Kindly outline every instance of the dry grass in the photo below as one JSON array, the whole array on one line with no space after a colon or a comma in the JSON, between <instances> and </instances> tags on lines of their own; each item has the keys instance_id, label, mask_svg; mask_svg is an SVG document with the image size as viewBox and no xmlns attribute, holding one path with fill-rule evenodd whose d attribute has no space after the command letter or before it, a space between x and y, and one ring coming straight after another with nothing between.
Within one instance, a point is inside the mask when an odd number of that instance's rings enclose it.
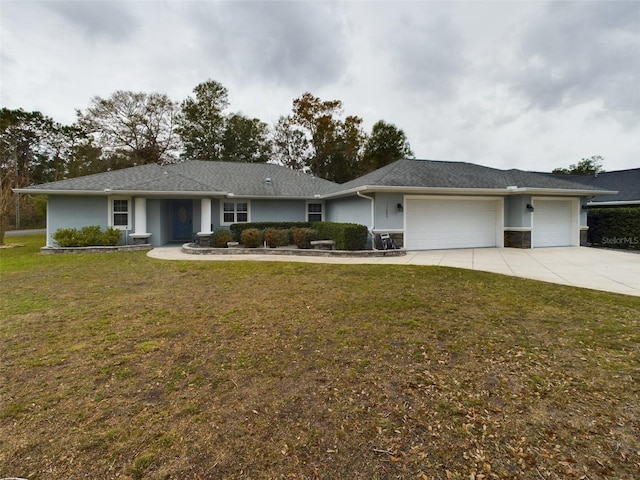
<instances>
[{"instance_id":1,"label":"dry grass","mask_svg":"<svg viewBox=\"0 0 640 480\"><path fill-rule=\"evenodd\" d=\"M640 477L640 299L483 273L435 267L379 266L342 266L284 263L161 262L137 253L40 257L36 249L43 237L21 237L24 248L0 251L0 477L18 476L33 479L144 479L290 478L295 479L474 479L504 478L551 479L631 479Z\"/></svg>"}]
</instances>

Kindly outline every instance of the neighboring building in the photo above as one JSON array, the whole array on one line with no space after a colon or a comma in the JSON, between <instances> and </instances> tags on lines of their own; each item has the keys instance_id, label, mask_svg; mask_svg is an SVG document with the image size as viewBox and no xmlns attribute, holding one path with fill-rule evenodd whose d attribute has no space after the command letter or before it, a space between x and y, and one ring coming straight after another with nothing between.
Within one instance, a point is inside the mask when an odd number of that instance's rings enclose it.
<instances>
[{"instance_id":1,"label":"neighboring building","mask_svg":"<svg viewBox=\"0 0 640 480\"><path fill-rule=\"evenodd\" d=\"M640 168L630 169L586 175L552 174L556 178L571 181L587 186L603 190L607 190L616 191L617 193L595 197L588 202L588 207L611 207L640 206Z\"/></svg>"},{"instance_id":2,"label":"neighboring building","mask_svg":"<svg viewBox=\"0 0 640 480\"><path fill-rule=\"evenodd\" d=\"M112 226L123 230L123 243L147 241L157 246L172 242L184 242L238 222L291 221L326 221L359 223L367 226L372 234L387 232L393 234L397 242L412 250L490 247L519 247L575 246L586 243L586 203L602 195L615 195L615 191L558 178L550 175L516 170L500 170L469 163L406 159L400 160L345 184L337 184L279 165L199 161L190 161L168 165L147 165L28 187L15 191L25 194L46 194L48 198L47 225L47 245L53 245L52 236L58 228L79 228L86 225Z\"/></svg>"}]
</instances>

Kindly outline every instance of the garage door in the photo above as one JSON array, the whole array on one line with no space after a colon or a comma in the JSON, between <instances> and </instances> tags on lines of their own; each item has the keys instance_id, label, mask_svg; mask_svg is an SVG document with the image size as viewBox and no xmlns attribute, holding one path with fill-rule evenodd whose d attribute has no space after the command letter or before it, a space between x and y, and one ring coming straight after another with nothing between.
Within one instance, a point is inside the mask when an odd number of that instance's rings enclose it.
<instances>
[{"instance_id":1,"label":"garage door","mask_svg":"<svg viewBox=\"0 0 640 480\"><path fill-rule=\"evenodd\" d=\"M573 240L574 222L572 212L573 201L569 200L533 200L534 209L532 221L532 247L545 247L577 245L577 239Z\"/></svg>"},{"instance_id":2,"label":"garage door","mask_svg":"<svg viewBox=\"0 0 640 480\"><path fill-rule=\"evenodd\" d=\"M499 246L498 235L502 236L502 201L494 199L427 199L406 197L405 202L406 217L405 232L405 248L412 250L492 247Z\"/></svg>"}]
</instances>

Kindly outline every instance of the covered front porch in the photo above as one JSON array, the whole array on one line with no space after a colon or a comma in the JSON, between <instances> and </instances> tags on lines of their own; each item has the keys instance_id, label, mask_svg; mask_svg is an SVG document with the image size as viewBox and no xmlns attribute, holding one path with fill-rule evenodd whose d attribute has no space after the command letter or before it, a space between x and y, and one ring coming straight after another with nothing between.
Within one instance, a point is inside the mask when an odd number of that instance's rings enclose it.
<instances>
[{"instance_id":1,"label":"covered front porch","mask_svg":"<svg viewBox=\"0 0 640 480\"><path fill-rule=\"evenodd\" d=\"M133 244L151 244L155 246L160 246L173 243L183 243L192 241L200 235L205 237L211 235L214 229L220 227L219 222L214 223L212 214L214 202L218 203L220 199L206 198L155 198L135 197L133 203L133 231L127 235Z\"/></svg>"}]
</instances>

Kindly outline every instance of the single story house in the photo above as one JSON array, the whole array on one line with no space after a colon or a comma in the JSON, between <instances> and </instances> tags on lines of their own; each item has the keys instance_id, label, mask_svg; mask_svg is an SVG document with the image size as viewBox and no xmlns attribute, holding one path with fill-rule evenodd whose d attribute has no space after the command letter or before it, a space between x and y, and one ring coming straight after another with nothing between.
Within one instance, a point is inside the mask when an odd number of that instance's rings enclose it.
<instances>
[{"instance_id":1,"label":"single story house","mask_svg":"<svg viewBox=\"0 0 640 480\"><path fill-rule=\"evenodd\" d=\"M87 225L111 226L123 230L122 243L145 242L158 246L172 242L184 242L238 222L291 221L321 221L350 222L366 225L372 234L391 233L397 243L411 250L489 247L516 247L518 248L586 245L586 204L599 195L612 195L617 192L537 173L517 170L502 170L461 162L403 159L347 183L337 184L280 165L200 161L189 161L166 165L151 164L17 189L20 194L44 194L48 196L47 219L47 244L53 246L52 234L59 228L78 228Z\"/></svg>"},{"instance_id":2,"label":"single story house","mask_svg":"<svg viewBox=\"0 0 640 480\"><path fill-rule=\"evenodd\" d=\"M589 208L606 207L640 207L640 168L629 169L585 175L553 174L556 178L567 180L603 190L617 191L617 193L595 197L587 203Z\"/></svg>"}]
</instances>

